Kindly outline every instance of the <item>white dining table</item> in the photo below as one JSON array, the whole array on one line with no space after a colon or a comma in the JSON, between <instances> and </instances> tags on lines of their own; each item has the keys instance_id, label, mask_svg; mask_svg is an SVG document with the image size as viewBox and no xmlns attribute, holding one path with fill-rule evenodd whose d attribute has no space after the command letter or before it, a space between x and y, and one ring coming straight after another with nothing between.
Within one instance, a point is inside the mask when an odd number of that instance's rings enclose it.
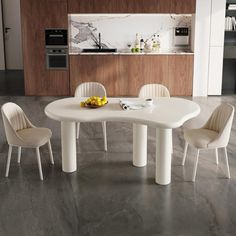
<instances>
[{"instance_id":1,"label":"white dining table","mask_svg":"<svg viewBox=\"0 0 236 236\"><path fill-rule=\"evenodd\" d=\"M129 122L133 123L133 162L134 166L141 167L145 166L147 162L147 126L150 126L156 129L156 168L155 181L157 184L166 185L171 182L172 131L172 129L182 126L185 121L195 117L200 113L200 109L199 105L192 101L181 98L155 98L152 106L143 108L139 110L123 110L120 105L120 98L108 98L108 104L102 107L95 109L80 107L80 102L85 100L87 98L78 98L72 97L57 100L47 105L45 109L45 114L50 118L61 122L61 134L62 156L62 169L64 172L71 173L77 170L76 140L76 122L98 122L102 121L123 122ZM141 104L145 104L145 99L137 98L122 99Z\"/></svg>"}]
</instances>

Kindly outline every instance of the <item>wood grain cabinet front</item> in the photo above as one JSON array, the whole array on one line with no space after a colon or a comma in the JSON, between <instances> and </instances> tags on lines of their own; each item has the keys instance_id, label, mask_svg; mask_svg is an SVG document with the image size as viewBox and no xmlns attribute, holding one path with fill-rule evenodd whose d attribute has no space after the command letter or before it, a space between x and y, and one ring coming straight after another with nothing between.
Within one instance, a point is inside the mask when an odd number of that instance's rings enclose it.
<instances>
[{"instance_id":1,"label":"wood grain cabinet front","mask_svg":"<svg viewBox=\"0 0 236 236\"><path fill-rule=\"evenodd\" d=\"M168 66L168 87L170 91L170 94L176 96L191 96L192 94L193 78L193 65L194 59L193 55L171 55L170 57L169 55Z\"/></svg>"},{"instance_id":2,"label":"wood grain cabinet front","mask_svg":"<svg viewBox=\"0 0 236 236\"><path fill-rule=\"evenodd\" d=\"M70 57L70 95L73 96L76 88L80 83L94 81L102 83L106 88L108 96L138 96L140 88L145 84L154 83L164 84L170 90L171 96L192 96L193 64L193 55L116 55L74 55Z\"/></svg>"},{"instance_id":3,"label":"wood grain cabinet front","mask_svg":"<svg viewBox=\"0 0 236 236\"><path fill-rule=\"evenodd\" d=\"M128 56L120 56L120 60L122 61L123 73L124 78L125 76L126 86L128 87L128 91L127 95L130 96L138 96L140 89L144 84L155 83L160 83L166 85L167 80L166 79L166 72L168 68L168 56L162 55L158 56L146 55L138 56L140 55L132 55Z\"/></svg>"},{"instance_id":4,"label":"wood grain cabinet front","mask_svg":"<svg viewBox=\"0 0 236 236\"><path fill-rule=\"evenodd\" d=\"M196 0L171 0L171 13L182 14L191 14L195 13L196 9Z\"/></svg>"},{"instance_id":5,"label":"wood grain cabinet front","mask_svg":"<svg viewBox=\"0 0 236 236\"><path fill-rule=\"evenodd\" d=\"M70 95L73 96L76 88L80 83L87 82L99 82L103 84L106 88L108 96L115 96L117 93L116 89L117 87L117 83L119 83L119 86L123 86L122 76L121 78L122 71L122 67L120 71L119 56L107 55L85 55L83 56L70 56ZM125 92L123 87L121 88L122 96Z\"/></svg>"},{"instance_id":6,"label":"wood grain cabinet front","mask_svg":"<svg viewBox=\"0 0 236 236\"><path fill-rule=\"evenodd\" d=\"M195 4L196 0L68 0L68 12L71 13L195 13Z\"/></svg>"},{"instance_id":7,"label":"wood grain cabinet front","mask_svg":"<svg viewBox=\"0 0 236 236\"><path fill-rule=\"evenodd\" d=\"M21 19L22 27L23 49L24 74L25 86L25 95L69 95L69 70L62 71L56 70L58 71L47 70L46 67L45 38L45 28L68 28L67 5L67 0L21 0Z\"/></svg>"}]
</instances>

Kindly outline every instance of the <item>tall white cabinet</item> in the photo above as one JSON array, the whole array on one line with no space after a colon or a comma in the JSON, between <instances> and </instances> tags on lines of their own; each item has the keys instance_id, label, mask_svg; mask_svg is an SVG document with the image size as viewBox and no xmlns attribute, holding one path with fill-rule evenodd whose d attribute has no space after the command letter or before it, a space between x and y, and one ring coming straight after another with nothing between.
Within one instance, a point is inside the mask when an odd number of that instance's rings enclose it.
<instances>
[{"instance_id":1,"label":"tall white cabinet","mask_svg":"<svg viewBox=\"0 0 236 236\"><path fill-rule=\"evenodd\" d=\"M223 61L224 41L225 19L226 0L212 0L211 4L210 35L209 55L208 86L208 95L221 95L222 91L222 83Z\"/></svg>"},{"instance_id":2,"label":"tall white cabinet","mask_svg":"<svg viewBox=\"0 0 236 236\"><path fill-rule=\"evenodd\" d=\"M194 17L195 24L194 31L194 68L193 91L193 96L221 95L222 85L223 58L224 44L225 16L226 0L196 0L196 14Z\"/></svg>"},{"instance_id":3,"label":"tall white cabinet","mask_svg":"<svg viewBox=\"0 0 236 236\"><path fill-rule=\"evenodd\" d=\"M210 46L209 38L210 34L211 16L211 0L196 0L196 13L193 17L193 21L194 27L193 26L194 33L193 31L194 45L194 65L193 88L193 96L207 96L208 92L208 85L209 51L209 44Z\"/></svg>"}]
</instances>

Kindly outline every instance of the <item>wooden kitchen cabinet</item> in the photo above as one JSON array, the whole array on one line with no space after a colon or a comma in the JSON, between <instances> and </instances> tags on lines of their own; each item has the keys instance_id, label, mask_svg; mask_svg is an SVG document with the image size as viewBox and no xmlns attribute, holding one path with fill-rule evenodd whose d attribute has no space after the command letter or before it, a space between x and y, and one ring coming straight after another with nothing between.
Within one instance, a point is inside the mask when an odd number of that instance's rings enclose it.
<instances>
[{"instance_id":1,"label":"wooden kitchen cabinet","mask_svg":"<svg viewBox=\"0 0 236 236\"><path fill-rule=\"evenodd\" d=\"M98 2L97 0L68 0L68 12L71 13L114 13L117 11L118 11L119 6L118 5L119 1L111 0L102 0Z\"/></svg>"},{"instance_id":2,"label":"wooden kitchen cabinet","mask_svg":"<svg viewBox=\"0 0 236 236\"><path fill-rule=\"evenodd\" d=\"M68 0L68 12L71 13L180 13L184 14L185 13L195 13L196 0Z\"/></svg>"},{"instance_id":3,"label":"wooden kitchen cabinet","mask_svg":"<svg viewBox=\"0 0 236 236\"><path fill-rule=\"evenodd\" d=\"M171 13L182 14L191 14L195 13L196 9L196 0L171 0Z\"/></svg>"},{"instance_id":4,"label":"wooden kitchen cabinet","mask_svg":"<svg viewBox=\"0 0 236 236\"><path fill-rule=\"evenodd\" d=\"M171 11L171 1L173 0L118 0L68 0L68 12L71 13L170 13Z\"/></svg>"},{"instance_id":5,"label":"wooden kitchen cabinet","mask_svg":"<svg viewBox=\"0 0 236 236\"><path fill-rule=\"evenodd\" d=\"M127 81L125 76L123 76L125 72L125 68L120 64L120 57L111 55L86 55L78 56L70 56L70 93L73 97L76 87L81 83L86 82L92 82L90 81L102 83L106 88L108 96L124 96L128 94Z\"/></svg>"},{"instance_id":6,"label":"wooden kitchen cabinet","mask_svg":"<svg viewBox=\"0 0 236 236\"><path fill-rule=\"evenodd\" d=\"M194 59L193 55L171 55L169 56L168 65L168 87L171 95L178 96L188 96L192 95L193 77L193 65Z\"/></svg>"},{"instance_id":7,"label":"wooden kitchen cabinet","mask_svg":"<svg viewBox=\"0 0 236 236\"><path fill-rule=\"evenodd\" d=\"M127 82L126 86L128 87L128 96L138 96L140 89L144 84L153 83L160 83L166 85L167 80L166 79L166 72L168 68L168 56L162 55L155 56L149 55L128 55L130 56L121 55L120 58L123 64L123 68L125 69L124 73L125 79Z\"/></svg>"},{"instance_id":8,"label":"wooden kitchen cabinet","mask_svg":"<svg viewBox=\"0 0 236 236\"><path fill-rule=\"evenodd\" d=\"M77 56L75 55L70 57L70 70L71 90L71 95L74 95L75 90L77 86L81 83L94 81L102 83L105 87L107 91L108 96L138 96L139 91L142 86L147 83L161 83L165 85L168 80L166 80L168 65L168 56L152 56L118 55L83 55Z\"/></svg>"},{"instance_id":9,"label":"wooden kitchen cabinet","mask_svg":"<svg viewBox=\"0 0 236 236\"><path fill-rule=\"evenodd\" d=\"M128 11L131 13L168 13L170 9L170 0L126 0L128 3Z\"/></svg>"},{"instance_id":10,"label":"wooden kitchen cabinet","mask_svg":"<svg viewBox=\"0 0 236 236\"><path fill-rule=\"evenodd\" d=\"M73 96L76 88L80 83L94 81L102 83L106 88L108 96L138 96L140 88L145 84L154 83L164 84L170 91L171 96L192 96L193 65L193 55L74 55L70 57L70 95Z\"/></svg>"},{"instance_id":11,"label":"wooden kitchen cabinet","mask_svg":"<svg viewBox=\"0 0 236 236\"><path fill-rule=\"evenodd\" d=\"M21 14L23 46L24 77L25 81L25 95L69 95L69 70L62 71L56 70L47 70L46 67L45 40L45 28L68 28L67 9L67 0L42 0L38 1L34 0L21 0Z\"/></svg>"}]
</instances>

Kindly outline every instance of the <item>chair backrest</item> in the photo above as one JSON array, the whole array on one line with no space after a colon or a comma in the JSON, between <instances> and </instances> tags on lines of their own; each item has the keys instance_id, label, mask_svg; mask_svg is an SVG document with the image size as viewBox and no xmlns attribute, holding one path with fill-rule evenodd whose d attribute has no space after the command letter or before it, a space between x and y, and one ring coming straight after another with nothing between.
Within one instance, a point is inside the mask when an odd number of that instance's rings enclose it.
<instances>
[{"instance_id":1,"label":"chair backrest","mask_svg":"<svg viewBox=\"0 0 236 236\"><path fill-rule=\"evenodd\" d=\"M212 114L206 123L203 127L203 128L207 129L212 130L219 133L218 137L216 138L218 139L213 142L218 142L219 146L226 147L229 141L232 124L234 115L234 108L232 105L225 103L220 105L219 105L213 112Z\"/></svg>"},{"instance_id":2,"label":"chair backrest","mask_svg":"<svg viewBox=\"0 0 236 236\"><path fill-rule=\"evenodd\" d=\"M106 96L106 90L104 86L100 83L96 82L87 82L79 85L76 89L75 93L75 97L86 97L95 96L99 96L101 97Z\"/></svg>"},{"instance_id":3,"label":"chair backrest","mask_svg":"<svg viewBox=\"0 0 236 236\"><path fill-rule=\"evenodd\" d=\"M10 103L5 103L1 108L1 112L2 114L5 131L8 143L14 145L17 141L19 138L17 134L17 131L28 128L33 127L34 127L28 119L23 111L17 104L9 102Z\"/></svg>"},{"instance_id":4,"label":"chair backrest","mask_svg":"<svg viewBox=\"0 0 236 236\"><path fill-rule=\"evenodd\" d=\"M139 97L146 98L165 97L170 97L170 94L167 88L164 86L160 84L147 84L142 86L139 93Z\"/></svg>"}]
</instances>

